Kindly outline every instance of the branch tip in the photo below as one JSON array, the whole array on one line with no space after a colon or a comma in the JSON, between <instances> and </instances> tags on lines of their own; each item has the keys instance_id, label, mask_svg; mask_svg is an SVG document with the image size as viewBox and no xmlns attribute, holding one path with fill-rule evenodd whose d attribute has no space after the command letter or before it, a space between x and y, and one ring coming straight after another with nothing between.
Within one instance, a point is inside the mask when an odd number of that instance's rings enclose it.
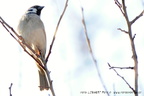
<instances>
[{"instance_id":1,"label":"branch tip","mask_svg":"<svg viewBox=\"0 0 144 96\"><path fill-rule=\"evenodd\" d=\"M121 30L119 31L126 33L126 34L130 33L120 28L116 29L119 30Z\"/></svg>"}]
</instances>

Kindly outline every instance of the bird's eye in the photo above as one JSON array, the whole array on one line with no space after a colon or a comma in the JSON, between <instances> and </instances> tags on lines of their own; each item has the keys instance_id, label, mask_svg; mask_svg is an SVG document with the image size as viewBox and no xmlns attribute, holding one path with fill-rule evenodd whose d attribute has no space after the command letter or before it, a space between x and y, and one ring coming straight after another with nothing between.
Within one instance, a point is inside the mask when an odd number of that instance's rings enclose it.
<instances>
[{"instance_id":1,"label":"bird's eye","mask_svg":"<svg viewBox=\"0 0 144 96\"><path fill-rule=\"evenodd\" d=\"M30 8L28 11L28 12L33 13L37 13L37 9L33 8Z\"/></svg>"},{"instance_id":2,"label":"bird's eye","mask_svg":"<svg viewBox=\"0 0 144 96\"><path fill-rule=\"evenodd\" d=\"M31 8L27 11L33 11L34 9L35 8Z\"/></svg>"},{"instance_id":3,"label":"bird's eye","mask_svg":"<svg viewBox=\"0 0 144 96\"><path fill-rule=\"evenodd\" d=\"M33 9L29 9L28 11L33 11Z\"/></svg>"}]
</instances>

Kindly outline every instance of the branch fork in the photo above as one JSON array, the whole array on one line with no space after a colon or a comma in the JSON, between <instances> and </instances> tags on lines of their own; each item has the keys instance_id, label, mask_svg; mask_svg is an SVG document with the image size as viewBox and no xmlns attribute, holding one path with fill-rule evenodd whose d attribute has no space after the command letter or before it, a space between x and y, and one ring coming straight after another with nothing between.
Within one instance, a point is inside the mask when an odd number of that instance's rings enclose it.
<instances>
[{"instance_id":1,"label":"branch fork","mask_svg":"<svg viewBox=\"0 0 144 96\"><path fill-rule=\"evenodd\" d=\"M123 79L134 93L135 93L135 96L138 96L138 61L137 54L134 42L134 40L136 36L136 34L133 35L132 32L132 24L136 23L134 22L136 21L141 17L143 16L144 12L144 10L137 16L131 21L129 19L128 14L126 9L125 0L122 0L122 5L118 0L114 0L116 5L117 5L124 17L127 24L128 30L128 31L123 30L119 28L117 29L119 30L127 34L128 34L130 41L132 53L132 57L134 62L134 67L133 67L135 74L134 73L135 79L134 78L135 84L135 89L132 88L124 78L125 77L120 76L116 71L115 69L111 67L109 63L108 62L109 67L113 69L117 74L117 75Z\"/></svg>"}]
</instances>

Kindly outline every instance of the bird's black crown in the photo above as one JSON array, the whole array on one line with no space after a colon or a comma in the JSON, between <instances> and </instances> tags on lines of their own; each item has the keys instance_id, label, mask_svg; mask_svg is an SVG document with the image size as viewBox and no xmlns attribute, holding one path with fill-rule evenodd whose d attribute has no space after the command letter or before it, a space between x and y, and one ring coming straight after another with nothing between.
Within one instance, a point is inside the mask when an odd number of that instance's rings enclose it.
<instances>
[{"instance_id":1,"label":"bird's black crown","mask_svg":"<svg viewBox=\"0 0 144 96\"><path fill-rule=\"evenodd\" d=\"M41 14L41 10L45 7L43 6L35 5L29 8L27 13L30 14L37 14L39 17Z\"/></svg>"}]
</instances>

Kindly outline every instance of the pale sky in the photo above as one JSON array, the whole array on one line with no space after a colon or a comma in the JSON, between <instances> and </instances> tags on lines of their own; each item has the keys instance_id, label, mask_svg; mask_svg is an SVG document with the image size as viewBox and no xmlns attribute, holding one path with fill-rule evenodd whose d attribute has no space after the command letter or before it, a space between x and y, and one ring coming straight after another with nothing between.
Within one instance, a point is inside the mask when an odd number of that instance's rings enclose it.
<instances>
[{"instance_id":1,"label":"pale sky","mask_svg":"<svg viewBox=\"0 0 144 96\"><path fill-rule=\"evenodd\" d=\"M108 90L112 92L109 96L113 96L114 89L116 92L127 91L133 91L129 89L129 88L121 78L117 76L113 70L109 70L107 63L108 62L113 66L119 66L126 67L133 66L133 63L130 44L128 37L125 33L118 31L117 28L121 28L127 31L127 28L125 20L117 6L115 5L114 0L69 0L68 6L65 14L61 22L52 51L51 55L48 62L48 68L51 72L51 78L53 81L53 85L56 95L57 96L108 96L104 93L96 94L81 94L82 91L88 92L93 91L104 91L99 79L97 73L95 66L91 58L87 45L81 20L82 19L80 6L84 7L84 12L87 28L88 33L91 43L93 51L98 63L102 77ZM0 45L1 43L0 52L0 78L0 96L9 96L9 87L11 83L13 83L12 90L12 96L48 96L49 92L45 91L41 93L38 88L39 81L37 68L33 59L25 53L19 45L2 26L0 23ZM11 26L16 30L17 29L18 21L28 8L34 5L41 5L45 6L41 14L41 18L44 23L47 36L47 50L49 50L49 46L51 42L55 29L58 20L64 8L65 0L1 0L0 9L0 16ZM144 96L144 79L143 75L144 61L144 26L144 17L142 17L136 21L132 27L133 33L134 34L136 33L135 43L139 62L139 89L140 93L139 96ZM144 9L144 5L142 4L142 0L126 0L127 9L130 19L131 20L137 16ZM129 83L134 88L134 74L133 70L117 70ZM115 96L133 96L133 94L118 94Z\"/></svg>"}]
</instances>

